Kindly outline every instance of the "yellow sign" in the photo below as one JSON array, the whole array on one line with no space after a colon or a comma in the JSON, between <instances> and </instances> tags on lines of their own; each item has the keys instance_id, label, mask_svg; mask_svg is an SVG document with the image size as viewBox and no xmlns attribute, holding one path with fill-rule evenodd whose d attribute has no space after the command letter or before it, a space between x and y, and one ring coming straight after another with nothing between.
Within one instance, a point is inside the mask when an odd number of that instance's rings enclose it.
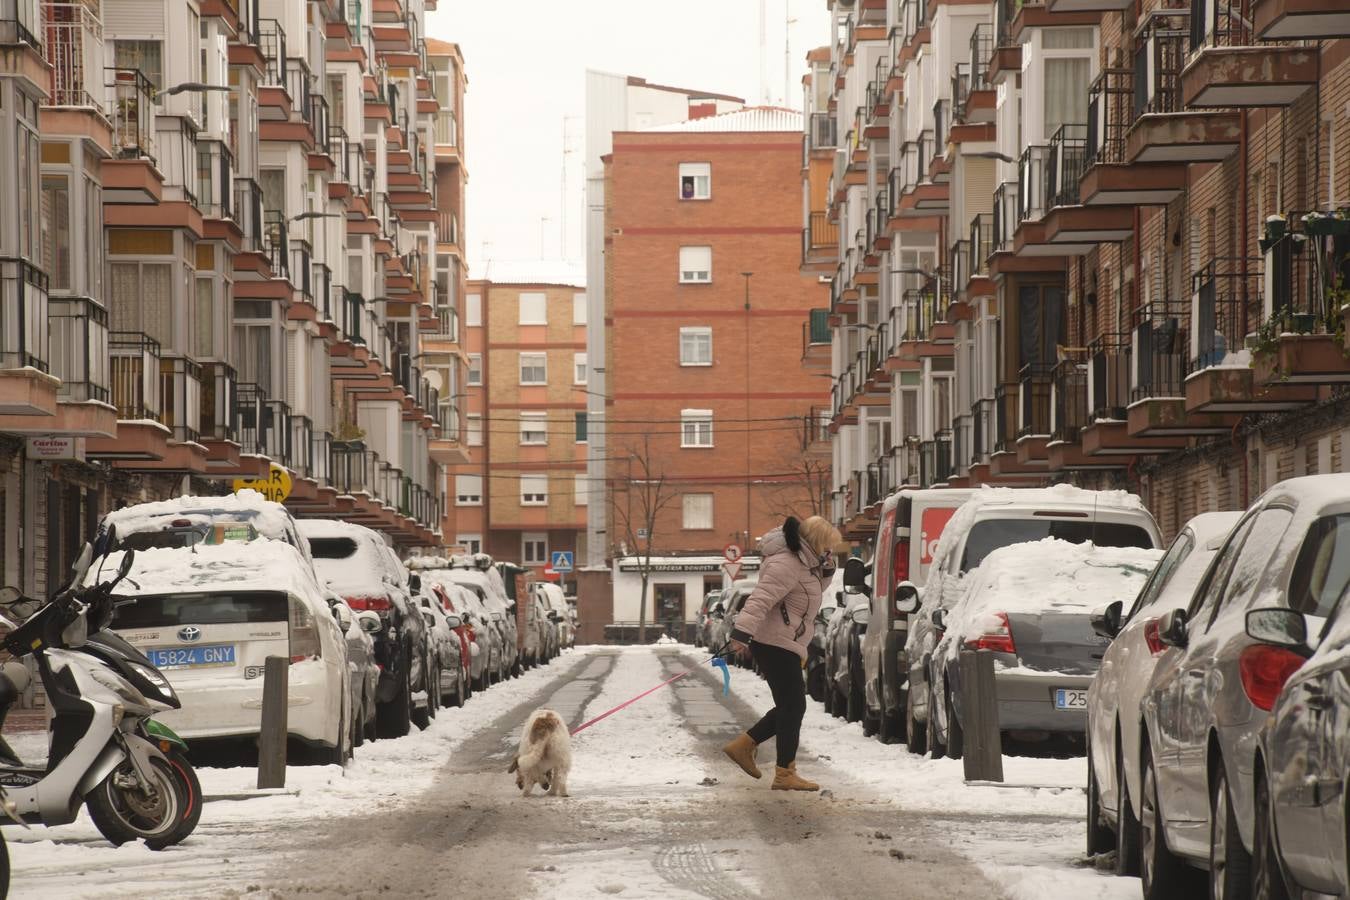
<instances>
[{"instance_id":1,"label":"yellow sign","mask_svg":"<svg viewBox=\"0 0 1350 900\"><path fill-rule=\"evenodd\" d=\"M268 477L260 479L235 479L233 483L233 489L236 493L242 490L251 489L261 493L266 499L276 502L283 502L290 495L292 488L292 481L286 469L275 464L271 464Z\"/></svg>"}]
</instances>

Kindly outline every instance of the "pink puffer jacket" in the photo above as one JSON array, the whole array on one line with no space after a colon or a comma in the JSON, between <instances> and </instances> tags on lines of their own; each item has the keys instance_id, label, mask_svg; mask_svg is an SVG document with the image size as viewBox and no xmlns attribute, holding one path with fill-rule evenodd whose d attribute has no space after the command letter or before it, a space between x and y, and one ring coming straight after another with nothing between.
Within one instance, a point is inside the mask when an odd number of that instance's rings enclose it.
<instances>
[{"instance_id":1,"label":"pink puffer jacket","mask_svg":"<svg viewBox=\"0 0 1350 900\"><path fill-rule=\"evenodd\" d=\"M764 560L757 585L737 615L732 632L732 638L746 644L752 641L794 651L804 660L807 656L807 648L814 632L814 619L820 609L823 591L829 579L824 575L819 557L800 537L797 531L797 520L790 517L782 528L769 532L762 541Z\"/></svg>"}]
</instances>

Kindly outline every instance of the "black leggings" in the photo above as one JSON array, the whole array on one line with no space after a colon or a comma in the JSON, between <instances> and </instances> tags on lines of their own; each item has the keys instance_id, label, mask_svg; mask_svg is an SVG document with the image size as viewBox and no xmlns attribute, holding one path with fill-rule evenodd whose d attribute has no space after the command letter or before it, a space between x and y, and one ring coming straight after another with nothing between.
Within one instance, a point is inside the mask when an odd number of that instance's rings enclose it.
<instances>
[{"instance_id":1,"label":"black leggings","mask_svg":"<svg viewBox=\"0 0 1350 900\"><path fill-rule=\"evenodd\" d=\"M747 731L755 743L762 743L772 737L777 737L777 765L785 768L795 761L799 743L800 727L806 708L806 698L801 659L796 652L774 646L751 642L750 651L762 675L770 686L775 706Z\"/></svg>"}]
</instances>

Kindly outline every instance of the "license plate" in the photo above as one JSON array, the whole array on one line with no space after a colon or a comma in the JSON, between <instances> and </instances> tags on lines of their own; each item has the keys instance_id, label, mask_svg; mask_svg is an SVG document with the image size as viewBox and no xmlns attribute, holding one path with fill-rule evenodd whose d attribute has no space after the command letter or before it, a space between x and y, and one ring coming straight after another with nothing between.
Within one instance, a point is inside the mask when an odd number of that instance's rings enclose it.
<instances>
[{"instance_id":1,"label":"license plate","mask_svg":"<svg viewBox=\"0 0 1350 900\"><path fill-rule=\"evenodd\" d=\"M191 647L154 649L147 651L147 655L157 669L166 669L233 665L235 661L235 645L204 645Z\"/></svg>"},{"instance_id":2,"label":"license plate","mask_svg":"<svg viewBox=\"0 0 1350 900\"><path fill-rule=\"evenodd\" d=\"M1087 689L1056 689L1054 696L1055 708L1061 710L1087 710Z\"/></svg>"}]
</instances>

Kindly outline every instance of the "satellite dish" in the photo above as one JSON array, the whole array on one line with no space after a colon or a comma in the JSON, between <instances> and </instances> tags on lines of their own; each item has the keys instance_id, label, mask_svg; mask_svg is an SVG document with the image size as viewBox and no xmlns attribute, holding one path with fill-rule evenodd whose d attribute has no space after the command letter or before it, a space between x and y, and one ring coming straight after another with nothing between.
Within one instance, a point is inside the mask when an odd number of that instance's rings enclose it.
<instances>
[{"instance_id":1,"label":"satellite dish","mask_svg":"<svg viewBox=\"0 0 1350 900\"><path fill-rule=\"evenodd\" d=\"M440 372L434 369L423 372L423 377L431 388L440 391L443 385L443 378Z\"/></svg>"}]
</instances>

